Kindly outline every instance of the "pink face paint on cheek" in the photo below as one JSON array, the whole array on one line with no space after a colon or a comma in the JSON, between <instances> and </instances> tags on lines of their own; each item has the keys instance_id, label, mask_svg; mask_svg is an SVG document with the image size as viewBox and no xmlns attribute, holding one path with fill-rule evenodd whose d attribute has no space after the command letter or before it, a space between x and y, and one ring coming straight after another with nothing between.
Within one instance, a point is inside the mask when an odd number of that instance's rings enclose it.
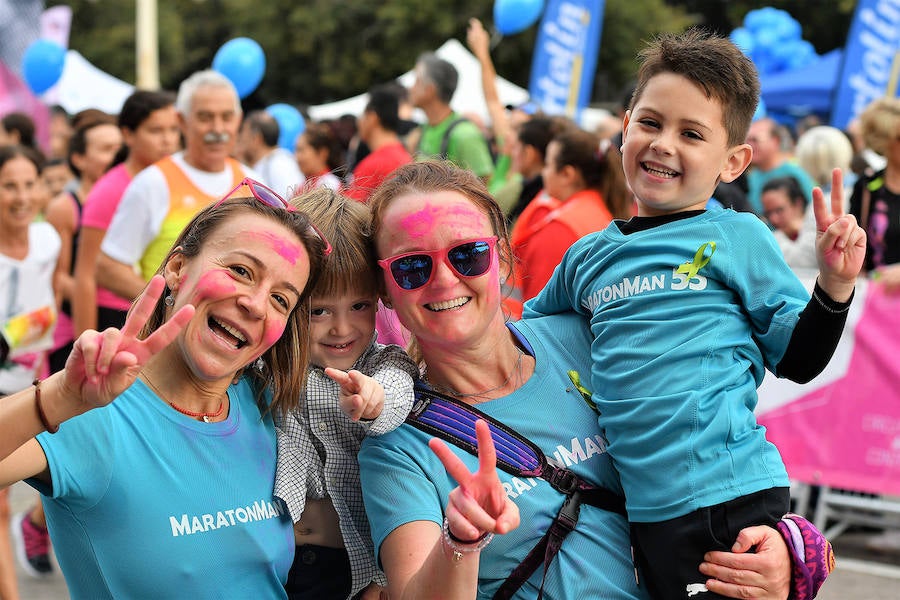
<instances>
[{"instance_id":1,"label":"pink face paint on cheek","mask_svg":"<svg viewBox=\"0 0 900 600\"><path fill-rule=\"evenodd\" d=\"M202 274L199 278L195 290L195 302L205 299L211 299L220 298L234 292L236 288L233 282L224 270L213 270Z\"/></svg>"},{"instance_id":2,"label":"pink face paint on cheek","mask_svg":"<svg viewBox=\"0 0 900 600\"><path fill-rule=\"evenodd\" d=\"M286 322L280 321L273 321L265 330L263 336L263 342L267 348L268 348L275 344L282 336L286 328Z\"/></svg>"},{"instance_id":3,"label":"pink face paint on cheek","mask_svg":"<svg viewBox=\"0 0 900 600\"><path fill-rule=\"evenodd\" d=\"M262 340L262 346L257 354L253 356L252 361L254 361L272 347L282 336L286 328L286 321L277 321L273 319L268 324L263 333Z\"/></svg>"}]
</instances>

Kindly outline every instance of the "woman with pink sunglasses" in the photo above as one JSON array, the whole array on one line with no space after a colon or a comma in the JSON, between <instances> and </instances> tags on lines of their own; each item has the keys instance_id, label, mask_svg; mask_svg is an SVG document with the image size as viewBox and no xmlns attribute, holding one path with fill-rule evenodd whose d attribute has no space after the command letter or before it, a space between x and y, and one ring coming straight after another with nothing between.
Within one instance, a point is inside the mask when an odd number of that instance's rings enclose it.
<instances>
[{"instance_id":1,"label":"woman with pink sunglasses","mask_svg":"<svg viewBox=\"0 0 900 600\"><path fill-rule=\"evenodd\" d=\"M383 273L386 299L412 334L423 377L421 384L474 407L531 439L553 462L567 467L586 481L622 493L593 410L587 405L570 373L575 370L585 381L590 369L590 340L579 317L569 314L507 323L501 305L501 281L512 265L504 215L477 177L448 163L426 162L403 166L372 196L373 233ZM485 427L478 425L478 457L406 424L390 433L364 441L359 457L362 486L376 550L386 574L391 598L491 598L544 534L566 497L542 479L515 477L494 467L494 445ZM583 505L578 522L544 572L543 561L510 597L558 599L589 598L648 598L646 588L635 584L627 520L618 513ZM742 531L734 552L710 552L708 562L698 566L698 586L731 597L786 598L790 590L786 544L774 529L759 527Z\"/></svg>"},{"instance_id":2,"label":"woman with pink sunglasses","mask_svg":"<svg viewBox=\"0 0 900 600\"><path fill-rule=\"evenodd\" d=\"M244 180L248 195L240 192L200 211L182 232L156 274L134 304L122 329L88 330L78 338L64 370L4 399L0 406L0 489L22 479L41 493L57 557L72 598L287 598L284 586L294 554L293 526L283 503L273 495L276 461L276 439L272 416L295 408L303 388L309 349L309 294L330 247L304 215L289 208L283 199L255 181Z\"/></svg>"}]
</instances>

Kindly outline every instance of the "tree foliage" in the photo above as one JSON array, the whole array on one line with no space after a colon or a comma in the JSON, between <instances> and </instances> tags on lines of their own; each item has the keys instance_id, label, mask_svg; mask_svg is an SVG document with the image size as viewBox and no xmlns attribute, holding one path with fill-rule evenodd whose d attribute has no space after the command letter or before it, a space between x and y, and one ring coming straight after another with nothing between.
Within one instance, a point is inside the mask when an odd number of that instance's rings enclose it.
<instances>
[{"instance_id":1,"label":"tree foliage","mask_svg":"<svg viewBox=\"0 0 900 600\"><path fill-rule=\"evenodd\" d=\"M279 102L316 104L362 93L373 84L389 80L410 69L421 52L433 50L452 36L464 42L468 19L475 16L491 27L493 2L489 0L445 0L439 3L416 0L206 0L168 0L158 3L160 78L164 88L173 89L190 73L210 66L216 50L227 40L241 36L254 39L264 48L268 69L259 89L243 101L248 109ZM636 54L644 42L658 32L681 30L692 24L705 24L725 33L738 26L748 10L769 4L790 10L799 3L708 0L607 0L593 97L595 101L617 101L634 75ZM65 3L72 7L74 13L70 46L104 70L128 82L135 81L135 2L122 0L66 0L62 2L47 1L47 5ZM852 0L825 0L795 16L804 26L804 35L822 52L842 44L853 5ZM523 87L527 87L537 26L522 33L500 39L492 53L499 73Z\"/></svg>"}]
</instances>

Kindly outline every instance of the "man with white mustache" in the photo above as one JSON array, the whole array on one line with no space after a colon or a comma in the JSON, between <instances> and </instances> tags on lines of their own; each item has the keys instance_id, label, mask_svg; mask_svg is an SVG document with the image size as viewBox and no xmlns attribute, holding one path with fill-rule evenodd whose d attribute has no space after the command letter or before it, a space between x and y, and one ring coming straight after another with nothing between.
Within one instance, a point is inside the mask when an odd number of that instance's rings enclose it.
<instances>
[{"instance_id":1,"label":"man with white mustache","mask_svg":"<svg viewBox=\"0 0 900 600\"><path fill-rule=\"evenodd\" d=\"M237 92L230 80L215 71L205 70L194 73L180 84L176 102L184 149L153 164L134 176L123 196L104 239L97 265L97 279L99 284L126 298L135 298L155 272L183 227L201 209L221 197L246 177L258 178L253 171L232 158L237 132L241 122L242 110Z\"/></svg>"}]
</instances>

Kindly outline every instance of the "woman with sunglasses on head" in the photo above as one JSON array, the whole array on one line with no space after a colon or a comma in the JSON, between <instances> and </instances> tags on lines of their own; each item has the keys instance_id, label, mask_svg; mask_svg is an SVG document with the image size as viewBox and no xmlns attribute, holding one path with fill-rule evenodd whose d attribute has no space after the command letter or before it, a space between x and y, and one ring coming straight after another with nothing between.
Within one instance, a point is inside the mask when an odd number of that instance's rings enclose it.
<instances>
[{"instance_id":1,"label":"woman with sunglasses on head","mask_svg":"<svg viewBox=\"0 0 900 600\"><path fill-rule=\"evenodd\" d=\"M302 213L292 211L282 199L254 181L243 182L251 197L229 197L199 212L180 235L160 268L133 306L122 330L87 331L78 338L64 370L0 402L0 487L22 479L42 493L57 557L73 598L142 598L285 597L284 584L293 556L293 530L285 507L273 494L276 459L276 440L272 416L295 408L304 383L308 353L308 295L329 247Z\"/></svg>"},{"instance_id":2,"label":"woman with sunglasses on head","mask_svg":"<svg viewBox=\"0 0 900 600\"><path fill-rule=\"evenodd\" d=\"M504 216L477 176L444 163L424 162L402 167L372 195L373 232L387 299L413 336L424 375L420 384L472 406L530 439L553 460L591 483L622 493L595 416L568 372L577 371L584 381L590 372L590 340L580 317L570 314L506 323L501 306L501 278L512 264ZM359 457L363 492L377 555L386 574L391 598L490 598L536 545L555 518L566 496L541 478L512 476L494 468L494 445L484 429L478 432L478 457L452 444L430 441L431 435L406 424L387 434L364 440ZM577 523L544 574L543 558L512 597L554 599L591 598L648 598L646 588L636 586L625 516L583 504ZM742 532L734 553L711 552L698 573L698 584L731 597L787 598L789 575L786 544L773 528L751 528Z\"/></svg>"}]
</instances>

